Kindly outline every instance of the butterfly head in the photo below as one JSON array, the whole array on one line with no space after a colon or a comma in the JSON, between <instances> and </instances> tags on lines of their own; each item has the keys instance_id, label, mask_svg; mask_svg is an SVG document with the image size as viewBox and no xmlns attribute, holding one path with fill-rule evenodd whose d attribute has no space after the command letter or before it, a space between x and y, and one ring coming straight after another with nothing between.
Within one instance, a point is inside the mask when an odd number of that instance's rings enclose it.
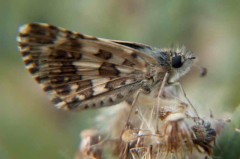
<instances>
[{"instance_id":1,"label":"butterfly head","mask_svg":"<svg viewBox=\"0 0 240 159\"><path fill-rule=\"evenodd\" d=\"M185 47L181 47L183 48L172 49L168 50L169 58L169 63L171 67L170 76L168 81L169 83L173 83L177 81L183 76L190 71L191 68L193 63L196 58L192 52L187 50Z\"/></svg>"}]
</instances>

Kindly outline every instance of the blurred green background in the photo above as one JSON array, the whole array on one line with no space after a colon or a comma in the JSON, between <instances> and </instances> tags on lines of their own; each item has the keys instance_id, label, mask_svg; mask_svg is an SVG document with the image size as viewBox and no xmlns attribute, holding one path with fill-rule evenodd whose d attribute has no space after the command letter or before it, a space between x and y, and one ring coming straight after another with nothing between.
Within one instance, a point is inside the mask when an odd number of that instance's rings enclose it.
<instances>
[{"instance_id":1,"label":"blurred green background","mask_svg":"<svg viewBox=\"0 0 240 159\"><path fill-rule=\"evenodd\" d=\"M202 116L209 116L208 111L212 110L214 115L218 120L224 112L233 112L233 121L224 135L218 142L218 147L214 154L216 158L231 159L240 159L240 133L233 132L235 127L240 127L239 106L240 97L240 0L213 0L209 1L197 0L0 0L0 159L41 159L45 158L58 159L72 159L78 147L80 130L91 127L92 116L98 111L87 111L78 113L66 112L54 109L44 93L24 68L17 46L16 38L18 27L23 24L34 22L43 22L90 35L112 39L140 42L159 47L168 47L174 44L184 45L199 56L199 64L208 68L208 76L204 78L199 78L198 71L194 67L189 75L184 78L182 82L189 97L197 107L198 111L207 110Z\"/></svg>"}]
</instances>

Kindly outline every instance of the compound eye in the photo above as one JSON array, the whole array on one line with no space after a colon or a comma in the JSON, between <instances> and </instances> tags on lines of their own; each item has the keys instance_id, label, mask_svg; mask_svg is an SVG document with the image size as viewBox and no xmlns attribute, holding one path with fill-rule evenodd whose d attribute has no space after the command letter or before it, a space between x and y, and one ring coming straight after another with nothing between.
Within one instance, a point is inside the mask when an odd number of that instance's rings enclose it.
<instances>
[{"instance_id":1,"label":"compound eye","mask_svg":"<svg viewBox=\"0 0 240 159\"><path fill-rule=\"evenodd\" d=\"M180 56L174 56L172 59L172 67L176 68L180 68L183 64L182 59L181 61L182 57Z\"/></svg>"}]
</instances>

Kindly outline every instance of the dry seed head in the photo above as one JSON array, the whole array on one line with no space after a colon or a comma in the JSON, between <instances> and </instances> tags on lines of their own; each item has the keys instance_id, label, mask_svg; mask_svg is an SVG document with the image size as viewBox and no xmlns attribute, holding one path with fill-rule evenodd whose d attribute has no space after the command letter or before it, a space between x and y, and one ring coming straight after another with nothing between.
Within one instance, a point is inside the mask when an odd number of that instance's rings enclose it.
<instances>
[{"instance_id":1,"label":"dry seed head","mask_svg":"<svg viewBox=\"0 0 240 159\"><path fill-rule=\"evenodd\" d=\"M211 127L206 125L203 126L206 131L205 136L201 136L201 131L196 131L196 135L191 125L202 125L196 122L201 120L203 124L207 122L201 119L196 120L194 115L191 116L191 111L186 103L174 98L170 99L170 94L167 98L163 97L160 101L160 105L156 105L156 100L152 100L152 97L144 98L142 94L130 116L130 119L127 123L126 120L129 115L132 106L126 102L118 104L117 106L106 109L102 111L101 117L105 126L109 128L104 130L105 135L110 136L109 141L111 141L111 147L115 146L114 155L121 159L149 159L162 158L166 159L171 158L178 158L191 157L197 154L197 156L202 156L210 155L212 150L212 142L215 137L211 131ZM137 109L138 113L134 113ZM207 141L207 144L202 144ZM197 157L193 158L196 159L200 159Z\"/></svg>"},{"instance_id":2,"label":"dry seed head","mask_svg":"<svg viewBox=\"0 0 240 159\"><path fill-rule=\"evenodd\" d=\"M106 109L104 121L105 121L111 117L111 120L108 120L107 130L106 128L104 134L111 137L107 140L111 142L111 148L115 147L114 151L114 156L118 156L118 159L149 159L162 158L166 159L192 157L195 159L199 159L203 156L209 156L211 155L216 134L214 129L205 121L201 119L195 121L192 117L189 114L187 104L183 103L178 100L169 98L161 101L160 107L157 114L156 108L152 111L150 103L149 105L138 103L137 107L138 113L132 113L128 125L125 120L130 112L131 105L125 103L119 104L116 108L112 107L111 109ZM158 131L156 131L156 124L158 124ZM100 115L104 117L104 113ZM197 122L197 121L201 121L203 123ZM94 152L91 148L92 153Z\"/></svg>"},{"instance_id":3,"label":"dry seed head","mask_svg":"<svg viewBox=\"0 0 240 159\"><path fill-rule=\"evenodd\" d=\"M193 136L194 134L193 141L193 142L196 146L198 151L203 153L207 153L209 155L213 154L212 153L212 151L213 145L212 145L216 138L216 132L211 126L209 123L206 124L202 123L204 124L199 124L192 126Z\"/></svg>"}]
</instances>

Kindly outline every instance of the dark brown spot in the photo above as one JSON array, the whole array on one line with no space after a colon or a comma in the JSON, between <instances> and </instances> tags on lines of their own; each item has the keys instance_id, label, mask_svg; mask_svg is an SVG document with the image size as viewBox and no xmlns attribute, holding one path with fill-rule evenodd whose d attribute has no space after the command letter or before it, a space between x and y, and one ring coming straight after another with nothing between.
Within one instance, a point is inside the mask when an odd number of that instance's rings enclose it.
<instances>
[{"instance_id":1,"label":"dark brown spot","mask_svg":"<svg viewBox=\"0 0 240 159\"><path fill-rule=\"evenodd\" d=\"M71 100L74 102L80 102L81 100L79 98L75 97Z\"/></svg>"},{"instance_id":2,"label":"dark brown spot","mask_svg":"<svg viewBox=\"0 0 240 159\"><path fill-rule=\"evenodd\" d=\"M107 76L112 75L116 76L120 74L120 72L116 69L114 64L109 64L111 63L104 62L99 69L99 70L100 75L109 75Z\"/></svg>"},{"instance_id":3,"label":"dark brown spot","mask_svg":"<svg viewBox=\"0 0 240 159\"><path fill-rule=\"evenodd\" d=\"M78 91L80 91L87 88L92 87L92 83L91 80L88 80L84 81L78 82L78 86L79 86L77 90Z\"/></svg>"},{"instance_id":4,"label":"dark brown spot","mask_svg":"<svg viewBox=\"0 0 240 159\"><path fill-rule=\"evenodd\" d=\"M25 38L23 37L28 37L30 35L26 33L20 33L19 36Z\"/></svg>"},{"instance_id":5,"label":"dark brown spot","mask_svg":"<svg viewBox=\"0 0 240 159\"><path fill-rule=\"evenodd\" d=\"M101 106L104 105L104 101L101 100L100 103Z\"/></svg>"},{"instance_id":6,"label":"dark brown spot","mask_svg":"<svg viewBox=\"0 0 240 159\"><path fill-rule=\"evenodd\" d=\"M25 57L31 54L30 53L29 51L24 51L22 52L21 52L23 57Z\"/></svg>"},{"instance_id":7,"label":"dark brown spot","mask_svg":"<svg viewBox=\"0 0 240 159\"><path fill-rule=\"evenodd\" d=\"M51 38L47 36L48 37L42 38L44 37L30 36L28 40L29 43L33 43L44 44L54 44L54 39Z\"/></svg>"},{"instance_id":8,"label":"dark brown spot","mask_svg":"<svg viewBox=\"0 0 240 159\"><path fill-rule=\"evenodd\" d=\"M98 53L99 54L94 55L96 56L103 59L107 59L106 60L111 58L112 57L112 53L104 50L100 49Z\"/></svg>"},{"instance_id":9,"label":"dark brown spot","mask_svg":"<svg viewBox=\"0 0 240 159\"><path fill-rule=\"evenodd\" d=\"M50 73L51 73L51 75L67 74L71 74L76 75L77 71L78 70L74 67L76 66L72 66L73 65L66 67L67 66L63 66L59 68L53 69L52 69ZM56 72L54 72L55 69ZM57 71L60 70L59 72Z\"/></svg>"},{"instance_id":10,"label":"dark brown spot","mask_svg":"<svg viewBox=\"0 0 240 159\"><path fill-rule=\"evenodd\" d=\"M73 40L71 40L71 47L76 48L81 48L81 46L80 42L75 39Z\"/></svg>"},{"instance_id":11,"label":"dark brown spot","mask_svg":"<svg viewBox=\"0 0 240 159\"><path fill-rule=\"evenodd\" d=\"M52 91L53 90L52 86L47 86L42 89L47 92L49 91Z\"/></svg>"},{"instance_id":12,"label":"dark brown spot","mask_svg":"<svg viewBox=\"0 0 240 159\"><path fill-rule=\"evenodd\" d=\"M134 82L137 81L137 78L132 78L133 83Z\"/></svg>"},{"instance_id":13,"label":"dark brown spot","mask_svg":"<svg viewBox=\"0 0 240 159\"><path fill-rule=\"evenodd\" d=\"M57 49L53 55L52 53L52 57L54 57L56 59L66 58L67 56L67 52L64 50L62 50L58 49L58 51ZM50 57L51 57L51 56L50 55Z\"/></svg>"},{"instance_id":14,"label":"dark brown spot","mask_svg":"<svg viewBox=\"0 0 240 159\"><path fill-rule=\"evenodd\" d=\"M84 109L89 109L89 105L87 103L84 107Z\"/></svg>"},{"instance_id":15,"label":"dark brown spot","mask_svg":"<svg viewBox=\"0 0 240 159\"><path fill-rule=\"evenodd\" d=\"M104 87L110 89L111 90L116 88L122 86L123 81L127 81L126 80L125 78L120 78L122 79L118 79L111 81L107 82L106 86Z\"/></svg>"},{"instance_id":16,"label":"dark brown spot","mask_svg":"<svg viewBox=\"0 0 240 159\"><path fill-rule=\"evenodd\" d=\"M79 82L80 83L82 83L77 81L81 80L81 76L67 76L60 74L55 76L50 77L50 83L54 85L63 84L68 84L66 83L71 82L71 84L76 84L74 83L72 82L76 82L77 86Z\"/></svg>"},{"instance_id":17,"label":"dark brown spot","mask_svg":"<svg viewBox=\"0 0 240 159\"><path fill-rule=\"evenodd\" d=\"M126 80L122 80L120 84L121 85L125 85L126 84Z\"/></svg>"},{"instance_id":18,"label":"dark brown spot","mask_svg":"<svg viewBox=\"0 0 240 159\"><path fill-rule=\"evenodd\" d=\"M28 59L24 61L24 62L26 66L35 62L31 59Z\"/></svg>"},{"instance_id":19,"label":"dark brown spot","mask_svg":"<svg viewBox=\"0 0 240 159\"><path fill-rule=\"evenodd\" d=\"M61 44L60 45L59 47L63 47L67 48L76 49L74 50L81 48L81 44L77 39L73 38L69 38L66 40Z\"/></svg>"},{"instance_id":20,"label":"dark brown spot","mask_svg":"<svg viewBox=\"0 0 240 159\"><path fill-rule=\"evenodd\" d=\"M133 53L130 55L134 58L137 58L138 54L137 56L137 53Z\"/></svg>"},{"instance_id":21,"label":"dark brown spot","mask_svg":"<svg viewBox=\"0 0 240 159\"><path fill-rule=\"evenodd\" d=\"M44 35L46 34L46 28L39 24L29 24L29 26L31 29L31 31L29 31L33 34Z\"/></svg>"},{"instance_id":22,"label":"dark brown spot","mask_svg":"<svg viewBox=\"0 0 240 159\"><path fill-rule=\"evenodd\" d=\"M135 91L132 89L131 89L129 90L129 94L131 94Z\"/></svg>"},{"instance_id":23,"label":"dark brown spot","mask_svg":"<svg viewBox=\"0 0 240 159\"><path fill-rule=\"evenodd\" d=\"M66 38L72 38L73 33L72 32L68 30L64 30L64 33L66 33Z\"/></svg>"},{"instance_id":24,"label":"dark brown spot","mask_svg":"<svg viewBox=\"0 0 240 159\"><path fill-rule=\"evenodd\" d=\"M110 97L109 100L110 103L113 103L114 101L112 97Z\"/></svg>"},{"instance_id":25,"label":"dark brown spot","mask_svg":"<svg viewBox=\"0 0 240 159\"><path fill-rule=\"evenodd\" d=\"M105 87L106 88L110 90L113 90L115 87L113 83L112 82L108 82Z\"/></svg>"},{"instance_id":26,"label":"dark brown spot","mask_svg":"<svg viewBox=\"0 0 240 159\"><path fill-rule=\"evenodd\" d=\"M49 80L49 77L47 76L38 76L34 79L39 83L43 83L41 82L45 81Z\"/></svg>"},{"instance_id":27,"label":"dark brown spot","mask_svg":"<svg viewBox=\"0 0 240 159\"><path fill-rule=\"evenodd\" d=\"M34 74L40 71L39 70L39 69L35 67L31 67L33 68L29 68L29 72L32 74Z\"/></svg>"},{"instance_id":28,"label":"dark brown spot","mask_svg":"<svg viewBox=\"0 0 240 159\"><path fill-rule=\"evenodd\" d=\"M126 42L114 42L128 47L139 50L139 49L150 48L146 46L142 46L138 44Z\"/></svg>"},{"instance_id":29,"label":"dark brown spot","mask_svg":"<svg viewBox=\"0 0 240 159\"><path fill-rule=\"evenodd\" d=\"M21 49L25 49L28 45L27 43L19 43L19 45Z\"/></svg>"},{"instance_id":30,"label":"dark brown spot","mask_svg":"<svg viewBox=\"0 0 240 159\"><path fill-rule=\"evenodd\" d=\"M76 61L80 59L81 59L82 55L83 54L77 53L75 53L73 52L60 49L57 49L55 53L50 55L49 57L52 59L64 59L62 60L69 59L73 59L71 60ZM64 62L63 60L62 62Z\"/></svg>"},{"instance_id":31,"label":"dark brown spot","mask_svg":"<svg viewBox=\"0 0 240 159\"><path fill-rule=\"evenodd\" d=\"M57 33L58 31L59 33L59 29L55 26L49 25L48 28L53 31Z\"/></svg>"},{"instance_id":32,"label":"dark brown spot","mask_svg":"<svg viewBox=\"0 0 240 159\"><path fill-rule=\"evenodd\" d=\"M55 51L53 55L52 53L49 57L49 58L54 59L72 59L72 55L71 52L68 52L64 50L59 49Z\"/></svg>"},{"instance_id":33,"label":"dark brown spot","mask_svg":"<svg viewBox=\"0 0 240 159\"><path fill-rule=\"evenodd\" d=\"M76 48L80 48L81 46L80 42L76 39L74 38L70 38L67 40L62 44L60 45L63 45L67 47Z\"/></svg>"},{"instance_id":34,"label":"dark brown spot","mask_svg":"<svg viewBox=\"0 0 240 159\"><path fill-rule=\"evenodd\" d=\"M63 101L60 97L56 97L51 100L54 104L55 104L59 103Z\"/></svg>"},{"instance_id":35,"label":"dark brown spot","mask_svg":"<svg viewBox=\"0 0 240 159\"><path fill-rule=\"evenodd\" d=\"M77 108L80 103L80 100L79 99L75 97L76 98L73 98L71 102L68 103L68 107L70 110L75 109Z\"/></svg>"},{"instance_id":36,"label":"dark brown spot","mask_svg":"<svg viewBox=\"0 0 240 159\"><path fill-rule=\"evenodd\" d=\"M92 106L93 107L95 108L96 107L96 103L93 103Z\"/></svg>"},{"instance_id":37,"label":"dark brown spot","mask_svg":"<svg viewBox=\"0 0 240 159\"><path fill-rule=\"evenodd\" d=\"M87 99L91 98L93 94L93 90L90 88L91 89L87 89L83 91L81 91L80 95L82 95L86 97L86 99Z\"/></svg>"},{"instance_id":38,"label":"dark brown spot","mask_svg":"<svg viewBox=\"0 0 240 159\"><path fill-rule=\"evenodd\" d=\"M40 37L36 38L35 36L30 36L29 34L29 38L32 38L32 40L35 41L36 41L42 44L50 43L52 44L56 38L57 34L59 31L60 30L56 27L47 25L37 24L29 24L30 30L31 31L29 31L31 35L33 34L37 35L41 35L45 37L45 38ZM34 40L33 40L34 37L36 39ZM51 41L48 40L51 39Z\"/></svg>"},{"instance_id":39,"label":"dark brown spot","mask_svg":"<svg viewBox=\"0 0 240 159\"><path fill-rule=\"evenodd\" d=\"M124 97L120 92L118 95L117 93L117 98L122 99Z\"/></svg>"},{"instance_id":40,"label":"dark brown spot","mask_svg":"<svg viewBox=\"0 0 240 159\"><path fill-rule=\"evenodd\" d=\"M122 64L128 66L132 66L130 67L134 66L134 63L133 63L126 59Z\"/></svg>"},{"instance_id":41,"label":"dark brown spot","mask_svg":"<svg viewBox=\"0 0 240 159\"><path fill-rule=\"evenodd\" d=\"M78 33L74 33L74 37L76 38L85 39L84 35Z\"/></svg>"},{"instance_id":42,"label":"dark brown spot","mask_svg":"<svg viewBox=\"0 0 240 159\"><path fill-rule=\"evenodd\" d=\"M61 85L59 86L53 86L57 93L57 94L62 95L66 95L70 94L72 90L69 85Z\"/></svg>"},{"instance_id":43,"label":"dark brown spot","mask_svg":"<svg viewBox=\"0 0 240 159\"><path fill-rule=\"evenodd\" d=\"M59 84L67 82L67 80L65 80L66 78L62 76L57 76L53 78L51 78L51 83L54 84Z\"/></svg>"},{"instance_id":44,"label":"dark brown spot","mask_svg":"<svg viewBox=\"0 0 240 159\"><path fill-rule=\"evenodd\" d=\"M82 54L78 53L79 54L74 54L75 61L80 60L82 58Z\"/></svg>"},{"instance_id":45,"label":"dark brown spot","mask_svg":"<svg viewBox=\"0 0 240 159\"><path fill-rule=\"evenodd\" d=\"M72 92L71 91L70 89L65 89L67 90L58 91L58 95L68 95Z\"/></svg>"}]
</instances>

